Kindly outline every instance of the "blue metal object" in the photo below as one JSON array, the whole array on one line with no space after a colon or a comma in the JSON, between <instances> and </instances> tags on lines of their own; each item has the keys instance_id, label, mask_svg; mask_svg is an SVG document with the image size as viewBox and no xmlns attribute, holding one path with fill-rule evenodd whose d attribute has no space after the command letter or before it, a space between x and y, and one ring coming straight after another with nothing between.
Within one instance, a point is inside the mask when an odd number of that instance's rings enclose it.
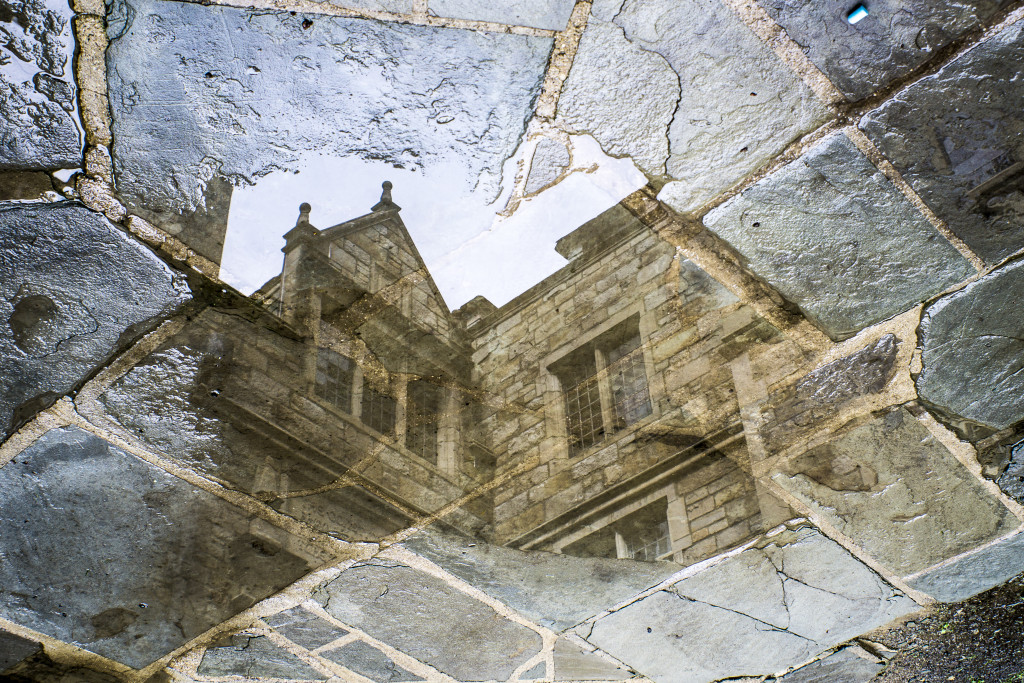
<instances>
[{"instance_id":1,"label":"blue metal object","mask_svg":"<svg viewBox=\"0 0 1024 683\"><path fill-rule=\"evenodd\" d=\"M869 13L867 8L863 5L858 5L847 15L847 19L850 24L855 24L867 17Z\"/></svg>"}]
</instances>

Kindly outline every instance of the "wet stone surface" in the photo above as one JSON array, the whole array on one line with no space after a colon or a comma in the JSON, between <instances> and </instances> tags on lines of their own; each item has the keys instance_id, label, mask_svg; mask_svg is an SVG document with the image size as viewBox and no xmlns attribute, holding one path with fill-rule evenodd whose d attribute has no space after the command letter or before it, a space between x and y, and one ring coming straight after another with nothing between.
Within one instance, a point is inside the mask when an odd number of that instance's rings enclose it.
<instances>
[{"instance_id":1,"label":"wet stone surface","mask_svg":"<svg viewBox=\"0 0 1024 683\"><path fill-rule=\"evenodd\" d=\"M884 667L884 662L858 646L853 645L842 649L818 661L803 667L775 680L779 683L866 683L874 678Z\"/></svg>"},{"instance_id":2,"label":"wet stone surface","mask_svg":"<svg viewBox=\"0 0 1024 683\"><path fill-rule=\"evenodd\" d=\"M539 191L554 183L567 168L570 162L570 155L565 145L558 141L548 138L543 138L538 144L532 159L529 175L525 188L526 194L531 194Z\"/></svg>"},{"instance_id":3,"label":"wet stone surface","mask_svg":"<svg viewBox=\"0 0 1024 683\"><path fill-rule=\"evenodd\" d=\"M630 154L642 170L651 175L665 174L678 181L667 184L658 197L679 211L693 211L767 161L798 136L824 121L828 115L804 84L723 4L704 0L687 0L683 2L627 0L598 4L586 30L559 103L559 115L571 129L592 134L609 154Z\"/></svg>"},{"instance_id":4,"label":"wet stone surface","mask_svg":"<svg viewBox=\"0 0 1024 683\"><path fill-rule=\"evenodd\" d=\"M407 681L422 681L421 677L412 674L396 664L385 654L378 649L362 641L356 641L338 649L326 651L323 656L377 683L395 683Z\"/></svg>"},{"instance_id":5,"label":"wet stone surface","mask_svg":"<svg viewBox=\"0 0 1024 683\"><path fill-rule=\"evenodd\" d=\"M1024 406L1020 399L1024 386L1024 341L1020 332L1024 327L1024 315L1016 295L1024 289L1024 261L1017 261L992 272L961 290L940 299L925 310L921 326L923 368L915 383L921 398L945 412L997 429L1003 429L1024 418Z\"/></svg>"},{"instance_id":6,"label":"wet stone surface","mask_svg":"<svg viewBox=\"0 0 1024 683\"><path fill-rule=\"evenodd\" d=\"M115 352L125 337L131 338L170 313L187 298L187 289L184 281L151 253L110 224L105 218L72 201L52 204L0 204L0 378L0 435L74 387Z\"/></svg>"},{"instance_id":7,"label":"wet stone surface","mask_svg":"<svg viewBox=\"0 0 1024 683\"><path fill-rule=\"evenodd\" d=\"M11 633L0 632L0 673L27 659L42 650L42 644L26 639Z\"/></svg>"},{"instance_id":8,"label":"wet stone surface","mask_svg":"<svg viewBox=\"0 0 1024 683\"><path fill-rule=\"evenodd\" d=\"M74 48L71 26L72 12L68 4L53 0L12 0L0 5L0 170L56 169L78 167L81 162L80 132L76 122L75 89L71 71L71 58Z\"/></svg>"},{"instance_id":9,"label":"wet stone surface","mask_svg":"<svg viewBox=\"0 0 1024 683\"><path fill-rule=\"evenodd\" d=\"M267 637L238 634L218 643L207 649L198 668L198 673L205 676L242 676L248 679L259 678L310 680L326 680L328 676L320 673L291 653L270 641Z\"/></svg>"},{"instance_id":10,"label":"wet stone surface","mask_svg":"<svg viewBox=\"0 0 1024 683\"><path fill-rule=\"evenodd\" d=\"M849 100L859 100L908 74L934 56L937 51L993 15L1004 2L993 0L972 0L950 3L937 3L924 0L880 0L870 4L868 17L852 25L845 19L854 5L840 0L827 0L823 2L788 2L784 0L757 0L765 9L805 51L816 66L823 71Z\"/></svg>"},{"instance_id":11,"label":"wet stone surface","mask_svg":"<svg viewBox=\"0 0 1024 683\"><path fill-rule=\"evenodd\" d=\"M887 334L874 344L846 357L828 364L808 374L794 385L780 390L771 395L761 411L765 424L761 431L770 449L793 442L799 437L814 430L822 420L856 399L881 391L893 376L899 342L893 334Z\"/></svg>"},{"instance_id":12,"label":"wet stone surface","mask_svg":"<svg viewBox=\"0 0 1024 683\"><path fill-rule=\"evenodd\" d=\"M909 575L1010 532L1020 524L1014 516L997 500L906 410L901 408L881 416L807 452L782 466L782 471L772 479L823 516L867 552L900 575Z\"/></svg>"},{"instance_id":13,"label":"wet stone surface","mask_svg":"<svg viewBox=\"0 0 1024 683\"><path fill-rule=\"evenodd\" d=\"M555 644L553 653L554 675L554 680L567 680L580 681L593 680L602 681L627 679L633 677L635 673L591 651L586 651L578 645L563 638L559 638Z\"/></svg>"},{"instance_id":14,"label":"wet stone surface","mask_svg":"<svg viewBox=\"0 0 1024 683\"><path fill-rule=\"evenodd\" d=\"M908 579L909 586L928 594L942 602L953 602L966 599L1000 584L1017 575L1024 566L1024 534L1018 533L940 567Z\"/></svg>"},{"instance_id":15,"label":"wet stone surface","mask_svg":"<svg viewBox=\"0 0 1024 683\"><path fill-rule=\"evenodd\" d=\"M327 644L347 634L347 631L336 626L299 607L295 607L264 619L274 630L296 644L312 650Z\"/></svg>"},{"instance_id":16,"label":"wet stone surface","mask_svg":"<svg viewBox=\"0 0 1024 683\"><path fill-rule=\"evenodd\" d=\"M834 339L847 338L863 327L885 319L975 273L972 267L856 148L846 136L834 134L800 158L710 212L703 220L706 226L732 244L747 261L751 269L796 304Z\"/></svg>"},{"instance_id":17,"label":"wet stone surface","mask_svg":"<svg viewBox=\"0 0 1024 683\"><path fill-rule=\"evenodd\" d=\"M251 183L270 171L298 170L305 154L375 159L406 168L421 168L446 162L465 172L461 182L495 193L503 161L514 152L540 86L552 42L550 38L384 23L369 20L257 12L154 0L123 0L112 5L108 16L111 45L107 53L110 95L114 122L114 165L119 191L131 205L190 244L203 246L207 257L219 261L232 185Z\"/></svg>"},{"instance_id":18,"label":"wet stone surface","mask_svg":"<svg viewBox=\"0 0 1024 683\"><path fill-rule=\"evenodd\" d=\"M1017 113L1024 104L1024 88L1017 66L1024 58L1024 21L1014 24L903 91L863 119L860 126L925 201L965 243L989 263L996 263L1024 245L1024 121Z\"/></svg>"},{"instance_id":19,"label":"wet stone surface","mask_svg":"<svg viewBox=\"0 0 1024 683\"><path fill-rule=\"evenodd\" d=\"M0 494L5 502L0 512L0 542L5 560L0 566L0 616L123 663L139 668L309 572L321 560L299 557L283 545L306 545L267 525L257 534L250 518L232 505L128 454L97 437L76 428L52 429L0 470ZM75 550L69 551L68 538L76 538Z\"/></svg>"},{"instance_id":20,"label":"wet stone surface","mask_svg":"<svg viewBox=\"0 0 1024 683\"><path fill-rule=\"evenodd\" d=\"M315 593L314 597L331 616L434 667L458 680L469 681L506 680L517 667L539 652L542 642L538 633L502 617L486 605L428 575L403 565L376 561L354 566ZM473 643L473 658L466 658L467 643Z\"/></svg>"},{"instance_id":21,"label":"wet stone surface","mask_svg":"<svg viewBox=\"0 0 1024 683\"><path fill-rule=\"evenodd\" d=\"M430 13L437 16L526 26L557 31L561 31L565 29L574 5L574 0L531 0L524 2L513 0L496 0L492 2L482 3L475 0L430 0L428 5Z\"/></svg>"},{"instance_id":22,"label":"wet stone surface","mask_svg":"<svg viewBox=\"0 0 1024 683\"><path fill-rule=\"evenodd\" d=\"M597 613L607 609L660 582L681 569L680 565L668 562L655 563L575 557L545 552L529 552L489 545L478 541L422 531L404 543L408 548L432 561L477 588L508 605L534 622L557 631L562 631Z\"/></svg>"},{"instance_id":23,"label":"wet stone surface","mask_svg":"<svg viewBox=\"0 0 1024 683\"><path fill-rule=\"evenodd\" d=\"M770 674L804 662L820 651L918 608L914 602L899 593L836 544L810 529L783 532L774 545L750 550L598 620L585 638L652 679L688 683L704 683L721 678Z\"/></svg>"}]
</instances>

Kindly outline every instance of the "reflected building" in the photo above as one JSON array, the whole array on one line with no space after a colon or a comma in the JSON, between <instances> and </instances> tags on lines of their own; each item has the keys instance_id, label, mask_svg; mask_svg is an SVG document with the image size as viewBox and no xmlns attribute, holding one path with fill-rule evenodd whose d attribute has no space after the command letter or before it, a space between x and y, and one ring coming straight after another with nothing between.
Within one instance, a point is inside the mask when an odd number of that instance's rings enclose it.
<instances>
[{"instance_id":1,"label":"reflected building","mask_svg":"<svg viewBox=\"0 0 1024 683\"><path fill-rule=\"evenodd\" d=\"M694 562L736 545L791 516L788 509L753 481L753 454L740 419L735 387L736 366L750 365L752 354L799 357L797 348L711 277L686 260L622 206L616 206L562 238L556 246L567 265L499 309L480 296L453 313L448 310L405 227L387 182L381 200L368 214L322 230L310 224L310 206L303 203L296 226L285 234L284 269L255 295L292 332L300 358L266 359L279 373L272 392L280 396L267 421L285 425L308 424L305 449L318 451L350 480L321 497L294 494L296 483L281 484L281 460L271 459L258 477L274 482L265 494L281 511L352 540L372 540L446 509L444 528L508 546L590 556ZM291 387L282 369L292 367Z\"/></svg>"}]
</instances>

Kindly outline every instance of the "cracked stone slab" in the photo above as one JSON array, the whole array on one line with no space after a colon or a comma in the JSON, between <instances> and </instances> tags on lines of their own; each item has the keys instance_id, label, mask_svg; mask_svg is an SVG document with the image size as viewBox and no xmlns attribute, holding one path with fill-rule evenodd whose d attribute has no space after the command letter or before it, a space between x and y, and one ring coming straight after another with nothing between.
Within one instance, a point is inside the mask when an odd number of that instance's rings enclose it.
<instances>
[{"instance_id":1,"label":"cracked stone slab","mask_svg":"<svg viewBox=\"0 0 1024 683\"><path fill-rule=\"evenodd\" d=\"M737 249L755 274L769 282L835 340L849 337L864 327L890 317L972 275L976 271L854 145L845 135L835 133L801 157L708 213L703 223Z\"/></svg>"},{"instance_id":2,"label":"cracked stone slab","mask_svg":"<svg viewBox=\"0 0 1024 683\"><path fill-rule=\"evenodd\" d=\"M870 3L868 16L856 24L850 24L846 18L853 6L841 0L829 0L814 2L795 2L784 0L758 0L771 17L783 27L788 35L802 47L812 61L847 98L854 101L862 99L906 75L933 57L935 53L966 32L977 28L1007 3L994 0L969 0L947 3L938 3L921 0L880 0Z\"/></svg>"},{"instance_id":3,"label":"cracked stone slab","mask_svg":"<svg viewBox=\"0 0 1024 683\"><path fill-rule=\"evenodd\" d=\"M681 569L680 565L666 562L655 563L578 557L538 551L524 551L490 545L471 539L424 531L405 541L405 546L487 594L499 600L534 622L557 631L562 631L659 583Z\"/></svg>"},{"instance_id":4,"label":"cracked stone slab","mask_svg":"<svg viewBox=\"0 0 1024 683\"><path fill-rule=\"evenodd\" d=\"M913 588L928 594L942 602L952 603L961 601L999 585L1020 574L1024 563L1024 533L1018 533L950 563L907 579L907 583Z\"/></svg>"},{"instance_id":5,"label":"cracked stone slab","mask_svg":"<svg viewBox=\"0 0 1024 683\"><path fill-rule=\"evenodd\" d=\"M551 38L380 22L367 19L297 15L155 0L118 0L109 10L107 61L114 136L114 168L119 192L131 206L190 245L207 245L207 257L219 259L216 245L222 244L232 186L251 184L270 171L299 171L303 155L354 156L391 163L402 168L425 168L448 163L464 170L469 188L476 182L491 195L497 192L503 161L514 153L541 85L552 43Z\"/></svg>"},{"instance_id":6,"label":"cracked stone slab","mask_svg":"<svg viewBox=\"0 0 1024 683\"><path fill-rule=\"evenodd\" d=\"M859 125L916 191L957 236L988 263L993 264L1024 246L1024 139L1024 120L1017 114L1024 105L1024 83L1019 77L1018 66L1024 58L1024 21L1019 21L958 57L935 73L915 83L863 118Z\"/></svg>"},{"instance_id":7,"label":"cracked stone slab","mask_svg":"<svg viewBox=\"0 0 1024 683\"><path fill-rule=\"evenodd\" d=\"M507 680L514 670L539 652L542 642L538 633L505 618L486 605L444 583L440 579L403 565L381 562L355 565L315 593L314 597L328 613L343 623L356 627L372 637L424 662L461 681ZM472 659L466 656L467 651L473 653Z\"/></svg>"},{"instance_id":8,"label":"cracked stone slab","mask_svg":"<svg viewBox=\"0 0 1024 683\"><path fill-rule=\"evenodd\" d=\"M275 644L264 636L249 636L240 633L207 649L196 672L205 676L241 676L247 679L257 679L268 678L290 680L327 680L328 676L318 672L295 655Z\"/></svg>"},{"instance_id":9,"label":"cracked stone slab","mask_svg":"<svg viewBox=\"0 0 1024 683\"><path fill-rule=\"evenodd\" d=\"M1016 261L988 274L959 291L941 298L925 310L920 327L923 369L915 382L921 398L944 411L996 429L1003 429L1024 418L1024 406L1020 399L1024 389L1024 340L1021 331L1024 327L1024 316L1017 297L1024 289L1024 261Z\"/></svg>"},{"instance_id":10,"label":"cracked stone slab","mask_svg":"<svg viewBox=\"0 0 1024 683\"><path fill-rule=\"evenodd\" d=\"M0 376L6 380L0 385L0 433L9 432L19 422L73 388L114 354L124 337L132 337L186 301L188 290L184 280L149 251L113 226L104 217L73 201L48 204L0 204Z\"/></svg>"},{"instance_id":11,"label":"cracked stone slab","mask_svg":"<svg viewBox=\"0 0 1024 683\"><path fill-rule=\"evenodd\" d=\"M854 636L917 609L915 602L899 593L841 547L810 528L784 532L769 546L751 549L640 600L595 622L587 640L658 682L703 683L729 677L758 676L780 672Z\"/></svg>"},{"instance_id":12,"label":"cracked stone slab","mask_svg":"<svg viewBox=\"0 0 1024 683\"><path fill-rule=\"evenodd\" d=\"M564 143L545 137L538 143L531 162L530 170L525 189L525 194L532 194L541 190L554 183L566 170L571 161L569 152Z\"/></svg>"},{"instance_id":13,"label":"cracked stone slab","mask_svg":"<svg viewBox=\"0 0 1024 683\"><path fill-rule=\"evenodd\" d=\"M0 469L0 551L5 559L0 565L0 615L12 621L139 669L311 571L322 560L297 549L307 544L267 525L259 526L240 509L165 472L78 428L51 429Z\"/></svg>"},{"instance_id":14,"label":"cracked stone slab","mask_svg":"<svg viewBox=\"0 0 1024 683\"><path fill-rule=\"evenodd\" d=\"M604 681L628 679L634 676L633 672L614 663L563 638L559 638L555 643L553 650L554 680L586 681L587 680Z\"/></svg>"},{"instance_id":15,"label":"cracked stone slab","mask_svg":"<svg viewBox=\"0 0 1024 683\"><path fill-rule=\"evenodd\" d=\"M296 644L311 650L327 644L347 634L347 630L338 627L299 607L295 607L263 619L275 631Z\"/></svg>"},{"instance_id":16,"label":"cracked stone slab","mask_svg":"<svg viewBox=\"0 0 1024 683\"><path fill-rule=\"evenodd\" d=\"M428 12L434 16L525 26L556 31L565 30L576 0L496 0L484 3L477 0L428 0Z\"/></svg>"},{"instance_id":17,"label":"cracked stone slab","mask_svg":"<svg viewBox=\"0 0 1024 683\"><path fill-rule=\"evenodd\" d=\"M772 479L831 523L873 557L900 575L909 575L1013 531L1020 523L921 423L902 407L849 431L826 444L812 449L784 465Z\"/></svg>"},{"instance_id":18,"label":"cracked stone slab","mask_svg":"<svg viewBox=\"0 0 1024 683\"><path fill-rule=\"evenodd\" d=\"M71 73L72 56L75 48L71 24L73 13L68 3L57 0L11 0L0 6L0 170L37 170L71 168L80 166L82 156L80 132L76 119L76 90Z\"/></svg>"},{"instance_id":19,"label":"cracked stone slab","mask_svg":"<svg viewBox=\"0 0 1024 683\"><path fill-rule=\"evenodd\" d=\"M822 659L794 671L778 679L778 683L868 683L884 668L884 664L871 656L858 646L851 646L842 649Z\"/></svg>"},{"instance_id":20,"label":"cracked stone slab","mask_svg":"<svg viewBox=\"0 0 1024 683\"><path fill-rule=\"evenodd\" d=\"M340 648L323 652L324 657L339 664L356 673L378 683L393 683L425 680L399 666L383 652L369 644L361 641L355 641Z\"/></svg>"}]
</instances>

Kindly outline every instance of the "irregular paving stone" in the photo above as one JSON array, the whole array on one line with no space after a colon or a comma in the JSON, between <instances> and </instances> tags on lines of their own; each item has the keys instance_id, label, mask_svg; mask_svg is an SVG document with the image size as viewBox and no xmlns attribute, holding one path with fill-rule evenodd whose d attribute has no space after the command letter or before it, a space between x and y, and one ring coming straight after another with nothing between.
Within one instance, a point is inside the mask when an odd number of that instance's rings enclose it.
<instances>
[{"instance_id":1,"label":"irregular paving stone","mask_svg":"<svg viewBox=\"0 0 1024 683\"><path fill-rule=\"evenodd\" d=\"M952 3L938 3L925 0L876 0L870 4L868 17L854 25L845 19L854 5L840 0L827 0L823 2L794 2L790 0L757 0L764 8L806 52L811 60L847 98L858 101L907 74L931 58L935 52L992 16L1004 2L993 0L968 0Z\"/></svg>"},{"instance_id":2,"label":"irregular paving stone","mask_svg":"<svg viewBox=\"0 0 1024 683\"><path fill-rule=\"evenodd\" d=\"M773 479L852 539L870 555L901 575L909 575L1017 529L1020 522L905 409L900 408L846 433L827 444L812 449L781 467Z\"/></svg>"},{"instance_id":3,"label":"irregular paving stone","mask_svg":"<svg viewBox=\"0 0 1024 683\"><path fill-rule=\"evenodd\" d=\"M630 42L620 26L591 17L582 36L570 71L558 100L558 118L568 130L591 134L610 156L629 156L641 170L650 175L662 175L669 152L667 130L679 99L679 78L665 58ZM634 106L622 107L624 101L630 101Z\"/></svg>"},{"instance_id":4,"label":"irregular paving stone","mask_svg":"<svg viewBox=\"0 0 1024 683\"><path fill-rule=\"evenodd\" d=\"M402 681L422 681L422 678L411 673L394 663L386 654L369 644L361 641L355 641L341 648L324 652L322 656L378 683L396 683Z\"/></svg>"},{"instance_id":5,"label":"irregular paving stone","mask_svg":"<svg viewBox=\"0 0 1024 683\"><path fill-rule=\"evenodd\" d=\"M1024 505L1024 439L1010 447L1010 458L1005 471L999 476L997 483L1002 491Z\"/></svg>"},{"instance_id":6,"label":"irregular paving stone","mask_svg":"<svg viewBox=\"0 0 1024 683\"><path fill-rule=\"evenodd\" d=\"M755 273L769 282L836 340L851 336L861 328L889 317L973 274L975 270L924 218L864 156L845 135L834 134L800 158L715 209L703 219L706 226L735 246Z\"/></svg>"},{"instance_id":7,"label":"irregular paving stone","mask_svg":"<svg viewBox=\"0 0 1024 683\"><path fill-rule=\"evenodd\" d=\"M541 190L555 182L565 171L570 162L570 154L563 143L549 138L543 138L538 144L533 156L528 179L525 188L526 194L531 194Z\"/></svg>"},{"instance_id":8,"label":"irregular paving stone","mask_svg":"<svg viewBox=\"0 0 1024 683\"><path fill-rule=\"evenodd\" d=\"M1019 574L1024 566L1024 534L1018 533L1010 537L934 570L920 574L907 580L910 587L928 594L942 602L955 602L966 599L1000 584Z\"/></svg>"},{"instance_id":9,"label":"irregular paving stone","mask_svg":"<svg viewBox=\"0 0 1024 683\"><path fill-rule=\"evenodd\" d=\"M519 665L536 655L543 642L538 634L497 614L490 607L451 587L436 578L403 565L383 563L366 563L353 566L314 594L314 598L335 618L462 681L506 680ZM472 651L472 658L466 658L466 651Z\"/></svg>"},{"instance_id":10,"label":"irregular paving stone","mask_svg":"<svg viewBox=\"0 0 1024 683\"><path fill-rule=\"evenodd\" d=\"M918 608L915 603L895 590L838 545L811 529L781 532L774 545L748 550L596 621L587 640L656 681L704 683L721 678L769 674L803 662L821 651Z\"/></svg>"},{"instance_id":11,"label":"irregular paving stone","mask_svg":"<svg viewBox=\"0 0 1024 683\"><path fill-rule=\"evenodd\" d=\"M872 345L864 348L851 355L828 364L808 374L793 385L779 390L772 394L761 410L764 423L762 433L770 450L796 442L797 438L813 430L822 420L857 398L881 391L894 374L899 341L893 334L887 334Z\"/></svg>"},{"instance_id":12,"label":"irregular paving stone","mask_svg":"<svg viewBox=\"0 0 1024 683\"><path fill-rule=\"evenodd\" d=\"M74 202L0 205L0 378L0 433L9 432L19 421L71 389L117 350L121 337L143 329L155 318L166 315L187 298L186 283L150 252L95 213Z\"/></svg>"},{"instance_id":13,"label":"irregular paving stone","mask_svg":"<svg viewBox=\"0 0 1024 683\"><path fill-rule=\"evenodd\" d=\"M555 643L553 651L554 680L571 680L575 681L592 680L606 681L632 678L634 673L611 662L591 652L587 652L575 644L560 637Z\"/></svg>"},{"instance_id":14,"label":"irregular paving stone","mask_svg":"<svg viewBox=\"0 0 1024 683\"><path fill-rule=\"evenodd\" d=\"M42 650L42 644L26 639L11 633L0 632L0 672L7 670Z\"/></svg>"},{"instance_id":15,"label":"irregular paving stone","mask_svg":"<svg viewBox=\"0 0 1024 683\"><path fill-rule=\"evenodd\" d=\"M0 566L0 616L123 663L140 668L309 572L320 559L302 558L283 548L306 545L278 530L254 534L251 519L239 509L77 428L52 429L0 469L0 550L5 560Z\"/></svg>"},{"instance_id":16,"label":"irregular paving stone","mask_svg":"<svg viewBox=\"0 0 1024 683\"><path fill-rule=\"evenodd\" d=\"M9 0L0 9L0 169L23 170L73 168L81 164L80 132L75 120L75 89L70 69L74 46L70 21L73 14L68 3L55 0Z\"/></svg>"},{"instance_id":17,"label":"irregular paving stone","mask_svg":"<svg viewBox=\"0 0 1024 683\"><path fill-rule=\"evenodd\" d=\"M1018 66L1024 59L1024 21L1018 22L955 59L935 73L906 88L861 121L860 126L924 200L966 244L988 262L993 264L1024 246L1024 119L1017 114L1024 105L1024 82L1020 79Z\"/></svg>"},{"instance_id":18,"label":"irregular paving stone","mask_svg":"<svg viewBox=\"0 0 1024 683\"><path fill-rule=\"evenodd\" d=\"M293 654L281 648L264 636L247 636L243 634L231 636L227 642L217 644L207 649L198 668L198 674L209 676L242 676L248 679L268 678L292 680L326 680L328 676L318 672Z\"/></svg>"},{"instance_id":19,"label":"irregular paving stone","mask_svg":"<svg viewBox=\"0 0 1024 683\"><path fill-rule=\"evenodd\" d=\"M204 208L207 189L216 184L220 196L231 189L217 185L251 183L270 171L297 170L303 153L340 157L354 155L410 168L450 162L465 169L467 181L496 193L503 161L514 152L542 81L552 42L550 38L379 22L370 20L235 9L155 0L125 0L114 3L109 11L107 64L114 125L114 169L121 196L145 217L177 232L185 243L222 244L228 201L190 221L196 211Z\"/></svg>"},{"instance_id":20,"label":"irregular paving stone","mask_svg":"<svg viewBox=\"0 0 1024 683\"><path fill-rule=\"evenodd\" d=\"M574 0L528 0L524 3L520 0L497 0L483 4L477 0L429 0L429 12L437 16L526 26L557 31L564 31L574 5Z\"/></svg>"},{"instance_id":21,"label":"irregular paving stone","mask_svg":"<svg viewBox=\"0 0 1024 683\"><path fill-rule=\"evenodd\" d=\"M404 545L463 580L514 609L530 620L557 631L562 631L659 583L681 569L677 564L665 562L656 563L577 557L537 551L523 551L490 545L474 540L424 531L405 541Z\"/></svg>"},{"instance_id":22,"label":"irregular paving stone","mask_svg":"<svg viewBox=\"0 0 1024 683\"><path fill-rule=\"evenodd\" d=\"M921 398L947 412L996 429L1003 429L1024 418L1024 403L1019 399L1024 391L1024 340L1020 331L1024 328L1024 314L1017 298L1024 289L1024 261L1017 261L987 275L956 292L940 299L925 310L920 328L923 368L915 383Z\"/></svg>"},{"instance_id":23,"label":"irregular paving stone","mask_svg":"<svg viewBox=\"0 0 1024 683\"><path fill-rule=\"evenodd\" d=\"M315 649L331 642L347 634L347 631L336 626L299 607L295 607L267 618L263 620L276 631L296 644L309 649Z\"/></svg>"},{"instance_id":24,"label":"irregular paving stone","mask_svg":"<svg viewBox=\"0 0 1024 683\"><path fill-rule=\"evenodd\" d=\"M817 661L792 672L778 679L779 683L866 683L872 679L884 668L884 664L873 658L860 647L852 646L842 649L821 660Z\"/></svg>"}]
</instances>

